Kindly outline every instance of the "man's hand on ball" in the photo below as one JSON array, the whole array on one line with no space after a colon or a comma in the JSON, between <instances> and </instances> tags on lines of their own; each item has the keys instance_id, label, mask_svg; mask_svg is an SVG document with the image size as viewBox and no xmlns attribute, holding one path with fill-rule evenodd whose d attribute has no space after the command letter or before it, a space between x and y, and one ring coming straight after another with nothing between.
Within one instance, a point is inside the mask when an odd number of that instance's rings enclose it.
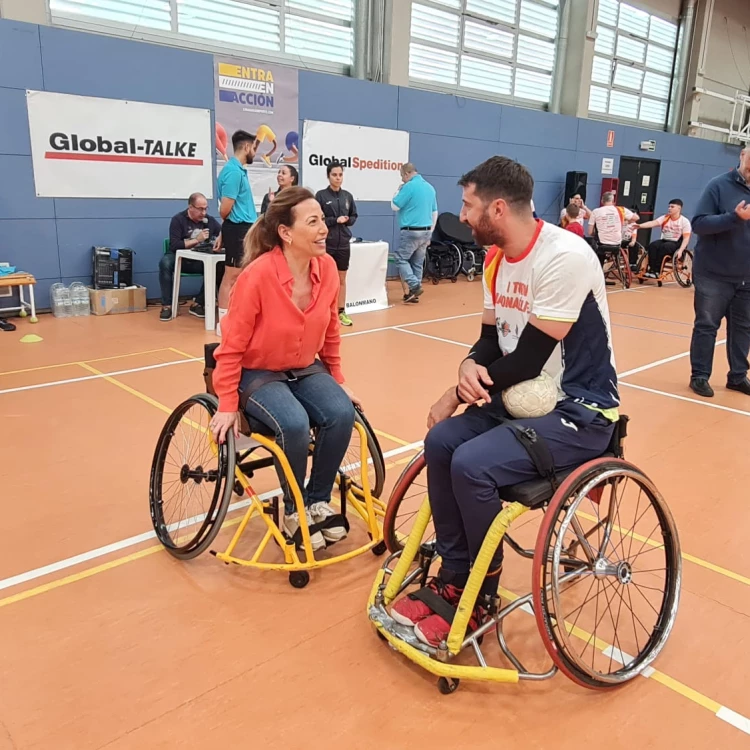
<instances>
[{"instance_id":1,"label":"man's hand on ball","mask_svg":"<svg viewBox=\"0 0 750 750\"><path fill-rule=\"evenodd\" d=\"M487 388L494 385L486 367L479 365L471 359L466 359L461 365L459 369L459 375L458 394L465 403L473 404L481 400L488 402L492 400Z\"/></svg>"}]
</instances>

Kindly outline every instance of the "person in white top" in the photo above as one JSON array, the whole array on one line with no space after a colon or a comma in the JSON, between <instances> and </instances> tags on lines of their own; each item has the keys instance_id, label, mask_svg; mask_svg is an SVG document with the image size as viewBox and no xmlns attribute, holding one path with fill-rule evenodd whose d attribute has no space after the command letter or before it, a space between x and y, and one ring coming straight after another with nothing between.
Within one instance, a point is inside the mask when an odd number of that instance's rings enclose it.
<instances>
[{"instance_id":1,"label":"person in white top","mask_svg":"<svg viewBox=\"0 0 750 750\"><path fill-rule=\"evenodd\" d=\"M580 223L585 229L585 222L590 216L592 212L585 204L580 194L575 194L570 198L570 203L577 205L579 209L579 213L578 218L574 220ZM567 207L565 207L561 210L560 217L560 224L562 224L566 216Z\"/></svg>"},{"instance_id":2,"label":"person in white top","mask_svg":"<svg viewBox=\"0 0 750 750\"><path fill-rule=\"evenodd\" d=\"M649 262L649 272L645 275L650 278L658 278L664 258L676 254L678 258L681 258L688 245L692 232L690 221L682 214L683 202L680 198L669 201L668 213L654 220L640 224L639 227L645 229L657 227L661 227L661 238L649 244L648 250Z\"/></svg>"},{"instance_id":3,"label":"person in white top","mask_svg":"<svg viewBox=\"0 0 750 750\"><path fill-rule=\"evenodd\" d=\"M615 192L605 192L602 197L602 206L592 211L589 218L589 236L597 238L598 246L597 254L602 262L604 255L601 248L620 248L623 237L623 228L627 223L638 220L638 215L629 210L615 205Z\"/></svg>"}]
</instances>

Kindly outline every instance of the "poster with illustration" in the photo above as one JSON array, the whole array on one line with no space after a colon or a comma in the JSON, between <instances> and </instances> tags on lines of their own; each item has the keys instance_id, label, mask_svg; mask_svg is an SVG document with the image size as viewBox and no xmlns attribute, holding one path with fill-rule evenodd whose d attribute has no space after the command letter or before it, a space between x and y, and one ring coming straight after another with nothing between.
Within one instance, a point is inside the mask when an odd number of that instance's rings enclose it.
<instances>
[{"instance_id":1,"label":"poster with illustration","mask_svg":"<svg viewBox=\"0 0 750 750\"><path fill-rule=\"evenodd\" d=\"M214 56L216 110L215 143L218 173L232 156L231 136L238 128L256 134L259 144L256 156L248 171L256 206L260 207L263 197L268 191L277 189L276 175L280 167L287 163L297 167L299 158L298 107L298 73L296 69L222 56Z\"/></svg>"}]
</instances>

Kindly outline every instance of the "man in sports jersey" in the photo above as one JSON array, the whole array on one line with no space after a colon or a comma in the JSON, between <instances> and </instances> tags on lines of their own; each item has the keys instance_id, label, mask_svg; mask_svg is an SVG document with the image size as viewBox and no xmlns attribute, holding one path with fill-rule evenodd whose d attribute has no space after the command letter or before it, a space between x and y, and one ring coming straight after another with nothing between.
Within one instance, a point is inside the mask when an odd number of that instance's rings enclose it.
<instances>
[{"instance_id":1,"label":"man in sports jersey","mask_svg":"<svg viewBox=\"0 0 750 750\"><path fill-rule=\"evenodd\" d=\"M605 249L609 252L618 253L621 246L624 225L630 222L638 220L638 215L629 210L622 207L618 207L615 203L616 196L614 192L605 192L602 196L602 205L591 212L589 219L589 235L596 238L598 246L597 254L603 264Z\"/></svg>"},{"instance_id":2,"label":"man in sports jersey","mask_svg":"<svg viewBox=\"0 0 750 750\"><path fill-rule=\"evenodd\" d=\"M664 258L676 254L681 257L688 245L692 232L690 221L682 215L683 200L679 199L669 201L668 213L654 220L640 224L639 228L647 229L657 227L661 227L661 238L649 244L648 250L649 264L649 271L645 276L649 278L658 278Z\"/></svg>"},{"instance_id":3,"label":"man in sports jersey","mask_svg":"<svg viewBox=\"0 0 750 750\"><path fill-rule=\"evenodd\" d=\"M418 639L435 647L448 636L450 620L489 527L501 508L498 488L530 480L539 476L531 457L509 425L501 397L504 389L547 372L558 383L559 403L553 412L541 418L516 420L514 424L533 429L547 445L558 470L574 467L601 455L608 447L618 415L619 399L604 278L599 264L587 244L570 232L533 218L529 205L534 181L522 164L496 155L461 178L463 197L461 219L471 227L477 244L493 247L486 257L481 335L459 367L457 386L453 384L430 410L425 448L429 494L442 569L426 588L393 604L392 617L402 625L413 626ZM497 590L503 555L500 548L489 569L470 625L475 628L482 621ZM453 416L461 404L469 404L463 414Z\"/></svg>"}]
</instances>

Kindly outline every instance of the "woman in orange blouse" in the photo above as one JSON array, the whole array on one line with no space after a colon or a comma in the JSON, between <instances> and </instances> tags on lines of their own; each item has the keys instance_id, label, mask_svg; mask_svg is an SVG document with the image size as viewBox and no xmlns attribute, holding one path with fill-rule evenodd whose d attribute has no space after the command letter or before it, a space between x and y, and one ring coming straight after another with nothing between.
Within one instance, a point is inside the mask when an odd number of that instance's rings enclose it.
<instances>
[{"instance_id":1,"label":"woman in orange blouse","mask_svg":"<svg viewBox=\"0 0 750 750\"><path fill-rule=\"evenodd\" d=\"M320 524L336 514L329 504L338 469L351 440L356 399L345 384L340 362L340 329L337 305L339 282L335 261L326 252L327 229L321 207L309 190L293 186L279 193L245 238L244 268L233 288L227 315L222 322L222 342L215 354L216 362L213 383L219 399L219 408L210 425L216 441L223 442L229 429L238 435L239 419L237 408L241 406L250 420L270 428L289 461L306 503L308 524ZM311 536L313 550L347 536L344 526L333 522ZM292 537L299 528L299 515L288 487L284 486L285 529ZM311 425L318 428L310 480L305 489L305 482Z\"/></svg>"}]
</instances>

